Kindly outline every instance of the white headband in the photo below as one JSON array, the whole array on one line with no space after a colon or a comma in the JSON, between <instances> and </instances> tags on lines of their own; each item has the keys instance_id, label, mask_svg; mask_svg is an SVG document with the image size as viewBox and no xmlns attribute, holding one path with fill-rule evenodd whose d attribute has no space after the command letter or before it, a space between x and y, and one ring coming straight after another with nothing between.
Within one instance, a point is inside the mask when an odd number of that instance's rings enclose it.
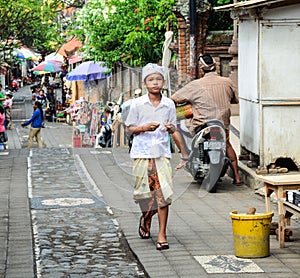
<instances>
[{"instance_id":1,"label":"white headband","mask_svg":"<svg viewBox=\"0 0 300 278\"><path fill-rule=\"evenodd\" d=\"M147 65L143 67L142 72L142 81L145 81L146 77L152 74L156 73L161 74L164 78L164 67L160 66L156 64L148 63Z\"/></svg>"},{"instance_id":2,"label":"white headband","mask_svg":"<svg viewBox=\"0 0 300 278\"><path fill-rule=\"evenodd\" d=\"M207 70L209 71L214 69L214 68L216 64L216 63L213 57L211 57L213 61L213 63L212 64L208 64L203 60L203 56L201 56L200 55L199 60L200 69Z\"/></svg>"}]
</instances>

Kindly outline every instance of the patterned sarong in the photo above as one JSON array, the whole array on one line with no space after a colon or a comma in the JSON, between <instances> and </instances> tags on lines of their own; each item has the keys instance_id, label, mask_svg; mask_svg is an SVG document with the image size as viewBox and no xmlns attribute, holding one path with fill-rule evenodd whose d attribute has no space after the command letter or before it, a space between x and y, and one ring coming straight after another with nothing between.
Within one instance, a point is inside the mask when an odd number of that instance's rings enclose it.
<instances>
[{"instance_id":1,"label":"patterned sarong","mask_svg":"<svg viewBox=\"0 0 300 278\"><path fill-rule=\"evenodd\" d=\"M152 218L158 211L158 208L162 208L171 204L171 200L169 197L166 202L163 194L155 161L155 159L151 159L147 160L145 158L143 162L139 161L138 166L141 162L143 165L145 160L147 164L147 175L148 183L146 186L148 187L149 191L146 195L149 197L141 198L136 198L136 194L134 197L135 201L138 203L143 214L144 222L144 226L146 230L150 229ZM146 185L137 183L135 189L139 188L140 186L144 187ZM139 182L144 181L139 176L137 180ZM142 197L139 194L138 197ZM143 191L146 192L146 190Z\"/></svg>"}]
</instances>

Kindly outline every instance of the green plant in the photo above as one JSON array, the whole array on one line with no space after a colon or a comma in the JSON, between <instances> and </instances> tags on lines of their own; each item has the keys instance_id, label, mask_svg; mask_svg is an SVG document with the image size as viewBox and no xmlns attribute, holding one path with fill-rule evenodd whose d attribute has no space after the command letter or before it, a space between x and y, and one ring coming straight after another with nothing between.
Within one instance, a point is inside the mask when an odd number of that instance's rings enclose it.
<instances>
[{"instance_id":1,"label":"green plant","mask_svg":"<svg viewBox=\"0 0 300 278\"><path fill-rule=\"evenodd\" d=\"M83 50L91 60L104 61L110 65L118 61L121 61L132 66L140 66L148 62L158 62L162 57L162 47L167 24L174 26L176 25L176 19L171 10L176 0L90 0L77 14L72 25L68 30L71 34L76 34L76 36L84 42Z\"/></svg>"},{"instance_id":2,"label":"green plant","mask_svg":"<svg viewBox=\"0 0 300 278\"><path fill-rule=\"evenodd\" d=\"M216 12L213 10L211 10L210 15L208 21L208 30L211 31L230 30L234 29L233 28L233 21L231 17L230 16L230 11L220 12ZM220 6L232 3L234 1L230 0L208 0L212 7Z\"/></svg>"}]
</instances>

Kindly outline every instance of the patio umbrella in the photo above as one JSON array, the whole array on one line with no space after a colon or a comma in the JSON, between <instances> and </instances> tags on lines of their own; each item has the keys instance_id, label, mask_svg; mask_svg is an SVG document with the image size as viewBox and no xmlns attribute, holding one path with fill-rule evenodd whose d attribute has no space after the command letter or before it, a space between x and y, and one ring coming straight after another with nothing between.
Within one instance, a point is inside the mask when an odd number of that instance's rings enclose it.
<instances>
[{"instance_id":1,"label":"patio umbrella","mask_svg":"<svg viewBox=\"0 0 300 278\"><path fill-rule=\"evenodd\" d=\"M61 54L54 52L50 54L45 57L45 61L52 61L59 62L63 63L64 62L64 58Z\"/></svg>"},{"instance_id":2,"label":"patio umbrella","mask_svg":"<svg viewBox=\"0 0 300 278\"><path fill-rule=\"evenodd\" d=\"M35 53L29 49L24 47L19 48L21 49L17 49L14 51L14 55L18 58L24 60L29 60L38 61L39 59L38 54Z\"/></svg>"},{"instance_id":3,"label":"patio umbrella","mask_svg":"<svg viewBox=\"0 0 300 278\"><path fill-rule=\"evenodd\" d=\"M51 73L56 72L62 71L61 67L61 63L56 62L52 61L45 61L43 62L42 62L38 65L32 69L34 73L37 72Z\"/></svg>"},{"instance_id":4,"label":"patio umbrella","mask_svg":"<svg viewBox=\"0 0 300 278\"><path fill-rule=\"evenodd\" d=\"M84 81L91 81L99 79L103 79L108 77L112 75L110 73L108 68L103 65L104 64L103 62L99 62L87 61L88 62L84 62L79 65L72 71L67 74L66 79L69 81L75 81L79 80Z\"/></svg>"},{"instance_id":5,"label":"patio umbrella","mask_svg":"<svg viewBox=\"0 0 300 278\"><path fill-rule=\"evenodd\" d=\"M47 74L50 72L44 71L33 71L32 73L36 75L40 75Z\"/></svg>"}]
</instances>

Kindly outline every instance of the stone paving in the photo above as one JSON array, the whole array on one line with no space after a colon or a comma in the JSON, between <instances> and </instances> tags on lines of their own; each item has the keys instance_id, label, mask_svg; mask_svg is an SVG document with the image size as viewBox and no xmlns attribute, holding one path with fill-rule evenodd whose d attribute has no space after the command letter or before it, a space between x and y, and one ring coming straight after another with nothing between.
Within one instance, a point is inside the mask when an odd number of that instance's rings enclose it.
<instances>
[{"instance_id":1,"label":"stone paving","mask_svg":"<svg viewBox=\"0 0 300 278\"><path fill-rule=\"evenodd\" d=\"M0 170L4 173L6 166L12 167L11 175L17 176L17 166L22 167L22 175L19 175L20 182L18 187L12 184L14 178L8 175L10 187L5 179L0 180L5 185L1 189L1 225L0 236L1 258L0 277L34 277L50 277L147 277L143 267L131 251L115 217L113 211L105 202L100 191L88 177L80 160L72 151L72 127L66 124L46 123L46 128L42 129L43 149L38 149L35 141L31 151L27 150L29 128L24 128L20 126L22 120L14 120L12 130L8 130L8 150L1 153L3 159L7 161L7 166L3 162ZM27 191L29 199L29 206L16 207L16 214L20 214L25 220L23 225L20 218L16 222L12 218L12 200L13 186L27 198L23 191ZM19 241L15 244L13 237L20 238L21 232L19 228L15 233L7 234L13 223L27 227L31 220L33 242L29 241L24 248ZM21 264L24 271L21 271L18 262L22 261L24 250L32 253L26 261L26 268ZM29 88L23 87L18 93L17 97L28 99L30 95ZM31 105L26 105L26 116L31 115ZM27 231L23 238L31 235ZM24 173L28 166L28 174ZM23 214L32 219L24 218ZM21 152L15 152L18 148ZM22 152L22 161L20 156ZM13 161L17 160L18 164Z\"/></svg>"},{"instance_id":2,"label":"stone paving","mask_svg":"<svg viewBox=\"0 0 300 278\"><path fill-rule=\"evenodd\" d=\"M86 186L86 176L76 161L71 149L32 149L29 162L30 166L29 195L31 202L31 210L34 235L37 277L147 277L142 268L129 249L111 209L105 203L99 191L95 193Z\"/></svg>"},{"instance_id":3,"label":"stone paving","mask_svg":"<svg viewBox=\"0 0 300 278\"><path fill-rule=\"evenodd\" d=\"M137 229L140 213L137 206L132 199L132 186L131 167L127 149L71 149L72 127L63 124L51 123L42 131L46 149L26 150L26 135L28 130L19 128L18 122L9 135L9 150L1 156L0 178L0 277L10 278L53 277L149 277L230 277L257 277L264 278L299 277L300 239L299 228L293 235L294 242L287 243L286 248L280 249L274 235L270 239L270 257L249 260L236 258L234 254L232 232L229 214L234 208L243 213L250 206L255 206L258 212L263 212L265 208L264 200L245 185L237 187L232 184L230 178L226 177L220 185L216 194L210 194L201 191L198 186L185 171L174 172L176 195L170 210L168 229L168 239L171 249L159 253L155 248L156 235L158 230L157 221L153 221L151 240L140 240L137 235ZM174 168L179 159L177 153L172 161ZM276 213L276 207L273 203L273 208Z\"/></svg>"}]
</instances>

